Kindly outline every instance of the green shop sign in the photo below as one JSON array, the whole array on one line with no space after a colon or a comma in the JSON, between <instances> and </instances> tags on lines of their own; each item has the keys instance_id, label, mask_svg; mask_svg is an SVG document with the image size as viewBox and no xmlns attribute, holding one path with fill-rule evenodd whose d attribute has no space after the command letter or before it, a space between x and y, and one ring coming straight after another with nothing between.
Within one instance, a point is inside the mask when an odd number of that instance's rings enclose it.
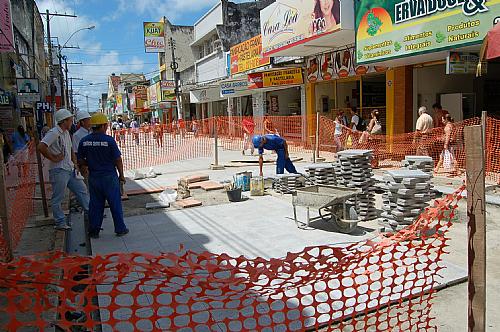
<instances>
[{"instance_id":1,"label":"green shop sign","mask_svg":"<svg viewBox=\"0 0 500 332\"><path fill-rule=\"evenodd\" d=\"M356 22L356 56L358 64L386 61L386 60L443 50L481 43L486 34L500 16L500 0L355 0Z\"/></svg>"}]
</instances>

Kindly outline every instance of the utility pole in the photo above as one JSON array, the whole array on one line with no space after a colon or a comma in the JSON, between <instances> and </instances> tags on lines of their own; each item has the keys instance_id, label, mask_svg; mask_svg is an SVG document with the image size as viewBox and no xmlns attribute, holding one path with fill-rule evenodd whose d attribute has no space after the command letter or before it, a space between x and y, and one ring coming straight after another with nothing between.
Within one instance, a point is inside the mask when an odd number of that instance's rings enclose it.
<instances>
[{"instance_id":1,"label":"utility pole","mask_svg":"<svg viewBox=\"0 0 500 332\"><path fill-rule=\"evenodd\" d=\"M51 96L51 109L54 114L56 110L55 89L53 67L53 59L52 44L50 28L50 20L51 16L54 17L69 17L76 18L76 15L61 14L55 13L50 13L49 10L46 10L46 18L47 30L48 44L49 66L49 76Z\"/></svg>"},{"instance_id":2,"label":"utility pole","mask_svg":"<svg viewBox=\"0 0 500 332\"><path fill-rule=\"evenodd\" d=\"M181 95L179 89L179 74L177 70L179 66L176 60L175 55L175 42L171 36L168 43L171 49L171 63L170 68L172 69L175 86L175 90L176 100L177 106L178 120L183 118L182 108L182 104ZM166 57L166 53L165 51L165 55Z\"/></svg>"},{"instance_id":3,"label":"utility pole","mask_svg":"<svg viewBox=\"0 0 500 332\"><path fill-rule=\"evenodd\" d=\"M73 89L73 80L83 80L83 78L79 78L71 77L67 79L70 81L70 91L71 89L70 98L71 111L73 114L75 110L74 103L73 94L74 96Z\"/></svg>"},{"instance_id":4,"label":"utility pole","mask_svg":"<svg viewBox=\"0 0 500 332\"><path fill-rule=\"evenodd\" d=\"M73 107L72 100L70 100L69 89L68 69L68 64L71 65L79 65L83 63L79 62L74 62L68 63L67 61L67 57L63 55L63 59L65 63L65 67L66 85L66 92L65 96L66 100L66 104L69 106L72 113L74 112ZM71 88L72 90L72 85Z\"/></svg>"},{"instance_id":5,"label":"utility pole","mask_svg":"<svg viewBox=\"0 0 500 332\"><path fill-rule=\"evenodd\" d=\"M87 112L90 113L89 104L89 96L88 95L84 97L86 97Z\"/></svg>"}]
</instances>

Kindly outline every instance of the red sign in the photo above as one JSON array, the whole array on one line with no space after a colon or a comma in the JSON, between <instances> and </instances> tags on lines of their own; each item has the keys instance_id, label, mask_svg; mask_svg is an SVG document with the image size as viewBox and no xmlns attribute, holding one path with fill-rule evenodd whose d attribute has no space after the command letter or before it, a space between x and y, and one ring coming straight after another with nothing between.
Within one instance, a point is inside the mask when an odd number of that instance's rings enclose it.
<instances>
[{"instance_id":1,"label":"red sign","mask_svg":"<svg viewBox=\"0 0 500 332\"><path fill-rule=\"evenodd\" d=\"M13 31L11 11L10 2L9 0L0 0L0 18L1 16L0 25L1 32L0 35L0 53L5 52L14 52L13 41Z\"/></svg>"},{"instance_id":2,"label":"red sign","mask_svg":"<svg viewBox=\"0 0 500 332\"><path fill-rule=\"evenodd\" d=\"M248 88L251 89L255 89L262 88L264 87L263 80L263 73L261 72L257 73L254 73L248 74Z\"/></svg>"}]
</instances>

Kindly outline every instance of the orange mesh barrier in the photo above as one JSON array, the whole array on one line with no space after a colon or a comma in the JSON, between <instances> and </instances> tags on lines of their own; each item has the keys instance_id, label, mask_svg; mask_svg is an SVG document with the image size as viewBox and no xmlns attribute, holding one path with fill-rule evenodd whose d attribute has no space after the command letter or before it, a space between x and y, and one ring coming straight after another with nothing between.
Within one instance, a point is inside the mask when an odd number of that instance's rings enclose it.
<instances>
[{"instance_id":1,"label":"orange mesh barrier","mask_svg":"<svg viewBox=\"0 0 500 332\"><path fill-rule=\"evenodd\" d=\"M32 142L26 149L17 153L11 157L5 167L5 174L7 213L7 217L12 248L15 249L20 241L25 225L29 217L31 217L34 211L34 200L37 172L37 168L35 154L35 147ZM7 249L4 231L0 222L0 260L6 259Z\"/></svg>"},{"instance_id":2,"label":"orange mesh barrier","mask_svg":"<svg viewBox=\"0 0 500 332\"><path fill-rule=\"evenodd\" d=\"M197 253L181 250L175 253L157 255L139 254L118 254L94 257L75 257L58 254L21 258L9 264L0 264L0 327L9 332L31 327L41 331L52 324L68 331L78 326L94 331L99 326L117 331L157 331L162 330L205 331L217 329L232 331L265 331L269 330L294 331L325 326L334 331L388 330L411 331L424 331L437 330L430 310L437 276L443 268L440 263L449 239L447 235L460 196L458 192L435 202L434 206L426 210L413 225L393 235L347 245L312 247L298 253L290 253L283 259L250 259L207 253Z\"/></svg>"}]
</instances>

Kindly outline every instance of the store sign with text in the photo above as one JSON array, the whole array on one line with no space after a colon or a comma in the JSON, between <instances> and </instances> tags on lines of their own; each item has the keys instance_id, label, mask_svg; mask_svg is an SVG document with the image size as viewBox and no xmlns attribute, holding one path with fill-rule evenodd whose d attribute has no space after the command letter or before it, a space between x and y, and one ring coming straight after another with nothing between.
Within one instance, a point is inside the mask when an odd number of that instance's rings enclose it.
<instances>
[{"instance_id":1,"label":"store sign with text","mask_svg":"<svg viewBox=\"0 0 500 332\"><path fill-rule=\"evenodd\" d=\"M303 84L303 77L301 68L290 68L292 69L287 69L268 71L267 72L253 73L248 75L248 88L251 89L265 88L282 86L293 85L298 85Z\"/></svg>"},{"instance_id":2,"label":"store sign with text","mask_svg":"<svg viewBox=\"0 0 500 332\"><path fill-rule=\"evenodd\" d=\"M384 72L386 71L386 67L367 65L360 65L356 63L354 48L348 48L348 49L327 53L317 56L312 56L307 59L307 81L312 82L327 81L335 79L363 75L369 73Z\"/></svg>"},{"instance_id":3,"label":"store sign with text","mask_svg":"<svg viewBox=\"0 0 500 332\"><path fill-rule=\"evenodd\" d=\"M230 74L233 75L239 73L244 72L264 66L270 64L270 57L263 57L262 52L262 37L263 36L259 35L230 48L230 52L231 70Z\"/></svg>"},{"instance_id":4,"label":"store sign with text","mask_svg":"<svg viewBox=\"0 0 500 332\"><path fill-rule=\"evenodd\" d=\"M479 54L477 53L450 52L447 58L446 74L476 74L478 64L480 60Z\"/></svg>"},{"instance_id":5,"label":"store sign with text","mask_svg":"<svg viewBox=\"0 0 500 332\"><path fill-rule=\"evenodd\" d=\"M13 29L11 11L10 0L0 0L0 15L2 19L0 21L0 31L1 29L0 38L0 53L7 52L13 52L15 51L13 46L14 44Z\"/></svg>"},{"instance_id":6,"label":"store sign with text","mask_svg":"<svg viewBox=\"0 0 500 332\"><path fill-rule=\"evenodd\" d=\"M355 11L356 19L356 56L358 63L367 63L387 60L454 48L481 43L486 35L500 15L500 1L493 0L401 0L378 2L366 0L356 1Z\"/></svg>"},{"instance_id":7,"label":"store sign with text","mask_svg":"<svg viewBox=\"0 0 500 332\"><path fill-rule=\"evenodd\" d=\"M154 53L165 52L165 36L164 23L160 22L143 22L144 32L144 44L146 53Z\"/></svg>"},{"instance_id":8,"label":"store sign with text","mask_svg":"<svg viewBox=\"0 0 500 332\"><path fill-rule=\"evenodd\" d=\"M332 33L341 30L341 17L343 25L345 20L350 20L349 15L342 16L342 11L347 13L350 5L352 9L353 4L351 0L330 0L326 1L310 0L279 0L260 11L260 16L263 51L266 56L272 53L291 46L301 44L320 36Z\"/></svg>"},{"instance_id":9,"label":"store sign with text","mask_svg":"<svg viewBox=\"0 0 500 332\"><path fill-rule=\"evenodd\" d=\"M249 84L247 80L233 80L235 81L230 81L222 82L220 86L220 91L221 97L233 97L244 94L249 88Z\"/></svg>"}]
</instances>

